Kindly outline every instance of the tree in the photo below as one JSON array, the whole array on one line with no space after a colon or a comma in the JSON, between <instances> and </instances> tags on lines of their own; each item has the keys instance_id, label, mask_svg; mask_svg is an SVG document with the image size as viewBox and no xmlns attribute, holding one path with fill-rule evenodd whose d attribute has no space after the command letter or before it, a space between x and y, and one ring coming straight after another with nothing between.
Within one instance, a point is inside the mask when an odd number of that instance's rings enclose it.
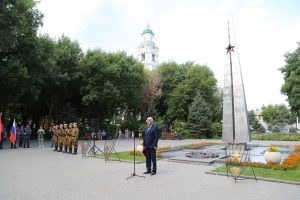
<instances>
[{"instance_id":1,"label":"tree","mask_svg":"<svg viewBox=\"0 0 300 200\"><path fill-rule=\"evenodd\" d=\"M146 113L150 116L154 116L153 115L154 112L156 114L157 111L156 111L155 107L162 93L161 88L161 83L160 78L157 72L158 71L146 71L147 81L143 88L142 94L141 96L140 105L142 113Z\"/></svg>"},{"instance_id":2,"label":"tree","mask_svg":"<svg viewBox=\"0 0 300 200\"><path fill-rule=\"evenodd\" d=\"M113 53L107 53L100 50L94 50L92 51L88 51L84 57L82 63L82 71L83 83L81 87L81 93L83 96L82 100L88 113L89 117L99 117L97 118L111 117L118 111L122 113L127 110L129 112L138 113L138 103L145 81L145 76L142 64L132 57L123 52Z\"/></svg>"},{"instance_id":3,"label":"tree","mask_svg":"<svg viewBox=\"0 0 300 200\"><path fill-rule=\"evenodd\" d=\"M4 62L9 59L18 57L19 56L26 52L26 46L32 44L31 39L36 37L36 33L38 28L42 23L42 14L35 8L37 2L33 0L25 0L21 1L11 0L2 0L0 6L0 35L1 39L0 44L0 61Z\"/></svg>"},{"instance_id":4,"label":"tree","mask_svg":"<svg viewBox=\"0 0 300 200\"><path fill-rule=\"evenodd\" d=\"M0 107L4 112L8 106L13 112L17 112L21 100L25 100L28 96L30 101L35 100L39 92L36 88L31 88L32 84L30 77L31 65L30 58L35 57L36 38L37 38L36 34L38 29L42 22L42 15L36 8L36 1L32 0L17 1L15 0L2 0L0 4L0 49L0 64L1 68L0 73ZM32 92L33 95L25 95ZM32 89L31 91L27 90L28 88Z\"/></svg>"},{"instance_id":5,"label":"tree","mask_svg":"<svg viewBox=\"0 0 300 200\"><path fill-rule=\"evenodd\" d=\"M68 115L61 112L70 112L72 109L75 114L78 110L72 108L80 109L81 103L81 98L79 90L81 84L80 79L80 63L82 59L83 54L78 42L74 41L67 37L63 36L56 41L55 41L46 35L41 37L42 46L42 50L45 55L42 62L46 65L46 71L43 77L43 83L41 91L41 95L39 97L39 104L48 109L47 110L46 114L48 117L49 124L53 117L60 121L65 121L76 120L74 119L69 119ZM67 110L64 108L68 108ZM59 115L60 117L56 116Z\"/></svg>"},{"instance_id":6,"label":"tree","mask_svg":"<svg viewBox=\"0 0 300 200\"><path fill-rule=\"evenodd\" d=\"M252 127L254 131L259 132L264 132L265 130L265 129L257 119L256 119L252 122L251 127Z\"/></svg>"},{"instance_id":7,"label":"tree","mask_svg":"<svg viewBox=\"0 0 300 200\"><path fill-rule=\"evenodd\" d=\"M282 93L283 93L288 96L288 101L292 111L296 112L299 116L300 106L300 43L299 41L298 46L298 47L293 53L289 53L285 54L285 57L286 65L280 69L284 76L284 84L283 84L281 89Z\"/></svg>"},{"instance_id":8,"label":"tree","mask_svg":"<svg viewBox=\"0 0 300 200\"><path fill-rule=\"evenodd\" d=\"M222 134L222 123L220 122L213 122L210 126L210 131L212 131L212 133L216 136L221 136Z\"/></svg>"},{"instance_id":9,"label":"tree","mask_svg":"<svg viewBox=\"0 0 300 200\"><path fill-rule=\"evenodd\" d=\"M205 101L203 97L199 94L194 98L194 100L189 109L188 122L188 127L191 135L200 137L204 135L209 135L210 127L212 123L212 118L213 114L209 106Z\"/></svg>"},{"instance_id":10,"label":"tree","mask_svg":"<svg viewBox=\"0 0 300 200\"><path fill-rule=\"evenodd\" d=\"M168 108L168 102L171 97L173 90L177 87L180 82L181 84L184 78L184 70L183 66L180 65L173 61L170 62L167 62L160 64L157 70L160 77L161 83L161 90L162 92L161 97L158 103L157 107L161 116L162 116L166 115Z\"/></svg>"},{"instance_id":11,"label":"tree","mask_svg":"<svg viewBox=\"0 0 300 200\"><path fill-rule=\"evenodd\" d=\"M290 110L283 104L279 104L281 105L268 105L267 107L263 106L261 115L262 115L264 121L271 124L273 127L276 126L280 126L281 128L288 123L291 117Z\"/></svg>"},{"instance_id":12,"label":"tree","mask_svg":"<svg viewBox=\"0 0 300 200\"><path fill-rule=\"evenodd\" d=\"M219 110L221 103L218 91L216 85L216 80L211 70L206 66L199 65L192 62L187 62L183 64L179 65L173 62L165 63L160 66L158 70L161 77L162 83L162 97L160 103L158 107L161 114L165 114L169 117L173 119L179 119L183 121L187 121L188 114L190 106L197 93L201 94L202 98L207 102L209 107L217 113L220 114ZM216 118L220 119L221 115Z\"/></svg>"},{"instance_id":13,"label":"tree","mask_svg":"<svg viewBox=\"0 0 300 200\"><path fill-rule=\"evenodd\" d=\"M248 114L249 120L249 124L254 131L258 132L264 129L262 125L261 125L259 121L256 117L255 113L252 109Z\"/></svg>"}]
</instances>

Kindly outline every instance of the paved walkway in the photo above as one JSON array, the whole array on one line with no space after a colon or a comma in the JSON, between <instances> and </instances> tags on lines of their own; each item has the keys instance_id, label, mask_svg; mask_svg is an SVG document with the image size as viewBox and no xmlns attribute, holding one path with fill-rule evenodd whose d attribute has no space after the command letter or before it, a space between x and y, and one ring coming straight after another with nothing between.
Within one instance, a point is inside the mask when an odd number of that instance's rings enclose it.
<instances>
[{"instance_id":1,"label":"paved walkway","mask_svg":"<svg viewBox=\"0 0 300 200\"><path fill-rule=\"evenodd\" d=\"M300 187L295 185L249 180L240 180L236 185L233 179L221 176L205 174L205 172L213 168L212 166L197 165L169 162L165 160L158 161L158 171L157 175L153 176L148 175L144 178L134 177L128 180L125 179L133 172L133 164L113 161L105 163L104 159L98 159L90 158L82 159L80 154L75 156L61 153L54 152L49 147L42 149L38 149L35 142L30 149L26 149L21 148L13 150L9 149L0 150L0 200L97 200L101 199L106 200L121 200L125 199L136 200L171 200L184 199L191 200L195 199L212 200L233 200L237 199L250 200L268 200L299 199L300 193ZM160 146L169 145L175 145L199 142L201 140L190 140L176 141L164 140L159 142ZM117 141L116 151L120 151L132 149L132 141ZM141 175L145 170L145 164L136 164L136 174ZM299 142L278 142L281 144L299 144ZM267 145L268 143L279 144L275 142L269 142L259 141L258 143ZM101 146L101 142L96 143Z\"/></svg>"}]
</instances>

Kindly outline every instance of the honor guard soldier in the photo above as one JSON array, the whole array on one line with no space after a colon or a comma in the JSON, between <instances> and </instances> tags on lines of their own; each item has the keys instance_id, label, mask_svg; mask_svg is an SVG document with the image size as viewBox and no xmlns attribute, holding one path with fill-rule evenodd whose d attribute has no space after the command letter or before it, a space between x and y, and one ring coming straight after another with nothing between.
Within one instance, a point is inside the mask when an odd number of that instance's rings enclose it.
<instances>
[{"instance_id":1,"label":"honor guard soldier","mask_svg":"<svg viewBox=\"0 0 300 200\"><path fill-rule=\"evenodd\" d=\"M53 129L54 132L53 137L55 147L54 151L58 151L59 137L59 132L58 127L59 129L58 125L54 125L53 127L54 131Z\"/></svg>"},{"instance_id":2,"label":"honor guard soldier","mask_svg":"<svg viewBox=\"0 0 300 200\"><path fill-rule=\"evenodd\" d=\"M64 136L63 126L61 123L58 130L58 136L59 150L58 152L62 152L64 139L65 134Z\"/></svg>"},{"instance_id":3,"label":"honor guard soldier","mask_svg":"<svg viewBox=\"0 0 300 200\"><path fill-rule=\"evenodd\" d=\"M71 138L71 145L70 143L71 149L73 145L74 147L74 151L73 155L77 154L78 142L79 130L77 126L77 123L74 123L73 126L71 134L72 135Z\"/></svg>"},{"instance_id":4,"label":"honor guard soldier","mask_svg":"<svg viewBox=\"0 0 300 200\"><path fill-rule=\"evenodd\" d=\"M64 148L64 152L62 153L67 153L68 145L68 133L69 129L68 128L68 124L64 124L63 133L64 131L64 143L63 141Z\"/></svg>"},{"instance_id":5,"label":"honor guard soldier","mask_svg":"<svg viewBox=\"0 0 300 200\"><path fill-rule=\"evenodd\" d=\"M69 123L69 128L68 126L69 130L68 128L67 139L67 143L69 148L69 152L68 153L72 154L72 143L71 142L72 138L73 124L71 123Z\"/></svg>"}]
</instances>

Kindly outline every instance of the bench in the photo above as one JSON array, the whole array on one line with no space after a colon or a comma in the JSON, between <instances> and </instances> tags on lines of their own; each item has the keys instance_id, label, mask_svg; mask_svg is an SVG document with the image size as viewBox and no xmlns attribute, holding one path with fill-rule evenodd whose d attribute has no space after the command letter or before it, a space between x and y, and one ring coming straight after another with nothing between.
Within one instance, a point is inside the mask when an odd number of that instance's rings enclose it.
<instances>
[{"instance_id":1,"label":"bench","mask_svg":"<svg viewBox=\"0 0 300 200\"><path fill-rule=\"evenodd\" d=\"M174 135L175 136L173 132L162 132L162 138L165 139L174 139Z\"/></svg>"}]
</instances>

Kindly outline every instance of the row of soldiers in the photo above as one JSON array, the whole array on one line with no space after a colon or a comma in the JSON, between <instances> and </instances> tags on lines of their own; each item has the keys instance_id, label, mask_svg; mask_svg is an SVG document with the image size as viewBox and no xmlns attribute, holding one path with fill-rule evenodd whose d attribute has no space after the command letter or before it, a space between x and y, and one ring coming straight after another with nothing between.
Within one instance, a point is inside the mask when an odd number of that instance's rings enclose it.
<instances>
[{"instance_id":1,"label":"row of soldiers","mask_svg":"<svg viewBox=\"0 0 300 200\"><path fill-rule=\"evenodd\" d=\"M54 151L68 153L72 154L72 149L74 146L74 150L73 154L78 154L77 153L78 143L79 130L77 126L77 123L70 123L69 125L67 124L54 125L53 130L54 128L54 134L53 136L55 147ZM63 152L63 148L64 146L64 150ZM69 148L69 153L68 151Z\"/></svg>"}]
</instances>

